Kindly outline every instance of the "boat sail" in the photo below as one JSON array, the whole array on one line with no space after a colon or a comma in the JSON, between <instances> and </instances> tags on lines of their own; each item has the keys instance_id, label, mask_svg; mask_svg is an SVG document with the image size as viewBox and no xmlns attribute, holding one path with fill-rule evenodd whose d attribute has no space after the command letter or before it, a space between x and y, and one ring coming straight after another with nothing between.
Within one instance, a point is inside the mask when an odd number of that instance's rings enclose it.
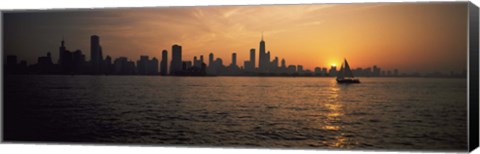
<instances>
[{"instance_id":1,"label":"boat sail","mask_svg":"<svg viewBox=\"0 0 480 154\"><path fill-rule=\"evenodd\" d=\"M337 83L360 83L360 81L359 80L354 78L353 73L351 70L349 65L346 59L344 59L344 63L342 63L341 67L338 73L337 74Z\"/></svg>"}]
</instances>

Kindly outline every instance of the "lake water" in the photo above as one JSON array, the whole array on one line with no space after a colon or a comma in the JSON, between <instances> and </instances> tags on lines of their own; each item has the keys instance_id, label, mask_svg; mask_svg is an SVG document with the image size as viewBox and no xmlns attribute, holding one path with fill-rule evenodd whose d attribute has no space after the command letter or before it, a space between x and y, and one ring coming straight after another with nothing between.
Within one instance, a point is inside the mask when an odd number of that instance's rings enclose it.
<instances>
[{"instance_id":1,"label":"lake water","mask_svg":"<svg viewBox=\"0 0 480 154\"><path fill-rule=\"evenodd\" d=\"M467 128L466 79L388 78L361 78L362 84L338 85L333 78L273 77L171 77L149 76L4 76L4 141L26 141L122 144L175 145L237 147L297 148L344 149L440 150L463 151L467 149Z\"/></svg>"}]
</instances>

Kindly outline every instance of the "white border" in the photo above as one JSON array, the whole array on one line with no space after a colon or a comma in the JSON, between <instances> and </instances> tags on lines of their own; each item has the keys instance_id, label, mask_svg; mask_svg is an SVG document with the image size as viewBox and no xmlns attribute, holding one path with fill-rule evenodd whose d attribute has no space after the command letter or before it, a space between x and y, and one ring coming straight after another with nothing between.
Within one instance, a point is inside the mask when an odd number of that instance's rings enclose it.
<instances>
[{"instance_id":1,"label":"white border","mask_svg":"<svg viewBox=\"0 0 480 154\"><path fill-rule=\"evenodd\" d=\"M44 0L40 1L30 0L4 0L0 6L0 9L41 9L64 8L92 8L115 7L140 7L163 6L194 6L217 5L248 5L271 4L302 4L317 3L361 3L384 2L424 2L427 0L244 0L240 1L232 0L225 0L221 1L215 0L204 0L200 1L190 0L161 1L155 0L98 0L65 0L61 1L53 0ZM463 1L467 0L434 0L431 2L440 2Z\"/></svg>"}]
</instances>

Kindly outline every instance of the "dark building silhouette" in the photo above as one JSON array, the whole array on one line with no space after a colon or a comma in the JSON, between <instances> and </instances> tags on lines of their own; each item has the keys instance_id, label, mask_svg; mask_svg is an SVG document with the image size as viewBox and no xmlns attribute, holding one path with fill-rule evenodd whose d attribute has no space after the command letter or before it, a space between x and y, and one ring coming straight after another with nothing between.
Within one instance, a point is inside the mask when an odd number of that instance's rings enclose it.
<instances>
[{"instance_id":1,"label":"dark building silhouette","mask_svg":"<svg viewBox=\"0 0 480 154\"><path fill-rule=\"evenodd\" d=\"M304 71L303 72L302 76L310 76L314 75L312 71L308 69L307 69Z\"/></svg>"},{"instance_id":2,"label":"dark building silhouette","mask_svg":"<svg viewBox=\"0 0 480 154\"><path fill-rule=\"evenodd\" d=\"M321 76L322 75L322 71L320 67L315 67L314 70L314 75L317 76Z\"/></svg>"},{"instance_id":3,"label":"dark building silhouette","mask_svg":"<svg viewBox=\"0 0 480 154\"><path fill-rule=\"evenodd\" d=\"M182 64L182 70L177 72L182 72L178 74L183 74L181 73L187 71L191 68L192 68L192 62L190 61L183 61Z\"/></svg>"},{"instance_id":4,"label":"dark building silhouette","mask_svg":"<svg viewBox=\"0 0 480 154\"><path fill-rule=\"evenodd\" d=\"M87 73L87 67L86 63L85 56L82 52L81 50L76 50L76 51L72 53L72 68L71 68L73 73L78 74L83 74Z\"/></svg>"},{"instance_id":5,"label":"dark building silhouette","mask_svg":"<svg viewBox=\"0 0 480 154\"><path fill-rule=\"evenodd\" d=\"M251 49L250 50L250 57L249 61L245 61L244 63L244 67L246 72L254 72L255 70L255 49L253 48Z\"/></svg>"},{"instance_id":6,"label":"dark building silhouette","mask_svg":"<svg viewBox=\"0 0 480 154\"><path fill-rule=\"evenodd\" d=\"M216 68L215 64L216 62L214 60L214 55L215 54L211 53L209 55L209 63L207 68L206 73L210 75L216 75Z\"/></svg>"},{"instance_id":7,"label":"dark building silhouette","mask_svg":"<svg viewBox=\"0 0 480 154\"><path fill-rule=\"evenodd\" d=\"M148 66L147 67L149 76L150 75L157 75L158 73L159 65L158 58L157 60L154 56L151 61L150 59Z\"/></svg>"},{"instance_id":8,"label":"dark building silhouette","mask_svg":"<svg viewBox=\"0 0 480 154\"><path fill-rule=\"evenodd\" d=\"M110 74L113 74L113 67L114 67L112 62L112 58L111 57L107 55L105 58L104 62L102 66L104 67L102 67L103 73L105 73L106 75Z\"/></svg>"},{"instance_id":9,"label":"dark building silhouette","mask_svg":"<svg viewBox=\"0 0 480 154\"><path fill-rule=\"evenodd\" d=\"M122 75L131 75L136 74L135 71L136 73L135 67L135 63L133 61L129 61L128 58L124 57L120 57L115 59L113 65L114 65L113 74Z\"/></svg>"},{"instance_id":10,"label":"dark building silhouette","mask_svg":"<svg viewBox=\"0 0 480 154\"><path fill-rule=\"evenodd\" d=\"M301 75L304 73L303 66L301 65L297 65L297 72L300 76Z\"/></svg>"},{"instance_id":11,"label":"dark building silhouette","mask_svg":"<svg viewBox=\"0 0 480 154\"><path fill-rule=\"evenodd\" d=\"M279 64L278 57L275 57L273 61L271 63L270 72L273 73L278 73L278 66Z\"/></svg>"},{"instance_id":12,"label":"dark building silhouette","mask_svg":"<svg viewBox=\"0 0 480 154\"><path fill-rule=\"evenodd\" d=\"M381 69L375 65L374 64L373 69L372 76L378 77L381 76Z\"/></svg>"},{"instance_id":13,"label":"dark building silhouette","mask_svg":"<svg viewBox=\"0 0 480 154\"><path fill-rule=\"evenodd\" d=\"M297 74L297 69L295 65L289 65L287 69L287 71L289 75L293 75Z\"/></svg>"},{"instance_id":14,"label":"dark building silhouette","mask_svg":"<svg viewBox=\"0 0 480 154\"><path fill-rule=\"evenodd\" d=\"M100 40L98 36L97 35L93 35L90 37L91 55L91 68L92 74L101 74L102 72L103 57L102 53L102 49L100 45Z\"/></svg>"},{"instance_id":15,"label":"dark building silhouette","mask_svg":"<svg viewBox=\"0 0 480 154\"><path fill-rule=\"evenodd\" d=\"M256 67L256 62L255 53L255 49L253 48L251 49L250 50L250 64L249 69L250 71L254 71ZM246 65L245 67L247 67Z\"/></svg>"},{"instance_id":16,"label":"dark building silhouette","mask_svg":"<svg viewBox=\"0 0 480 154\"><path fill-rule=\"evenodd\" d=\"M330 76L336 76L337 75L337 71L336 66L331 66L331 67L328 74Z\"/></svg>"},{"instance_id":17,"label":"dark building silhouette","mask_svg":"<svg viewBox=\"0 0 480 154\"><path fill-rule=\"evenodd\" d=\"M264 73L265 72L266 72L270 71L271 67L270 56L270 54L271 56L270 51L268 51L265 56L265 61L264 59L265 63L264 61L265 69Z\"/></svg>"},{"instance_id":18,"label":"dark building silhouette","mask_svg":"<svg viewBox=\"0 0 480 154\"><path fill-rule=\"evenodd\" d=\"M225 74L227 71L227 66L226 68L223 64L223 60L221 58L217 58L211 63L212 64L208 66L207 70L207 74L210 75L225 75ZM211 54L211 58L213 59L213 54Z\"/></svg>"},{"instance_id":19,"label":"dark building silhouette","mask_svg":"<svg viewBox=\"0 0 480 154\"><path fill-rule=\"evenodd\" d=\"M28 71L27 62L25 60L21 60L23 61L20 61L19 66L19 70L21 74L25 74L29 72Z\"/></svg>"},{"instance_id":20,"label":"dark building silhouette","mask_svg":"<svg viewBox=\"0 0 480 154\"><path fill-rule=\"evenodd\" d=\"M74 72L73 55L73 53L67 50L65 46L65 42L62 38L61 45L59 48L59 58L58 63L60 67L60 72L63 74L73 74Z\"/></svg>"},{"instance_id":21,"label":"dark building silhouette","mask_svg":"<svg viewBox=\"0 0 480 154\"><path fill-rule=\"evenodd\" d=\"M61 46L59 48L59 55L58 64L62 65L63 63L64 65L64 61L66 61L65 57L66 59L65 51L66 53L66 48L64 44L64 42L65 44L64 39L62 39L61 44Z\"/></svg>"},{"instance_id":22,"label":"dark building silhouette","mask_svg":"<svg viewBox=\"0 0 480 154\"><path fill-rule=\"evenodd\" d=\"M167 75L168 73L167 74L168 70L168 52L167 50L163 50L162 52L162 56L160 69L161 75Z\"/></svg>"},{"instance_id":23,"label":"dark building silhouette","mask_svg":"<svg viewBox=\"0 0 480 154\"><path fill-rule=\"evenodd\" d=\"M262 72L266 72L267 70L268 65L269 61L268 59L267 61L267 56L265 48L266 48L265 46L265 42L263 38L263 32L262 35L259 47L259 71Z\"/></svg>"},{"instance_id":24,"label":"dark building silhouette","mask_svg":"<svg viewBox=\"0 0 480 154\"><path fill-rule=\"evenodd\" d=\"M8 74L15 74L17 70L17 56L13 55L7 55L6 57L5 72Z\"/></svg>"},{"instance_id":25,"label":"dark building silhouette","mask_svg":"<svg viewBox=\"0 0 480 154\"><path fill-rule=\"evenodd\" d=\"M237 56L235 52L233 53L232 54L232 62L227 68L227 75L236 75L240 74L240 69L237 64Z\"/></svg>"},{"instance_id":26,"label":"dark building silhouette","mask_svg":"<svg viewBox=\"0 0 480 154\"><path fill-rule=\"evenodd\" d=\"M202 65L204 62L203 55L200 55L200 57L198 60L197 56L194 56L193 63L193 67L195 67L200 69Z\"/></svg>"},{"instance_id":27,"label":"dark building silhouette","mask_svg":"<svg viewBox=\"0 0 480 154\"><path fill-rule=\"evenodd\" d=\"M52 59L51 57L51 53L49 52L48 51L47 56L38 57L37 62L37 64L42 65L53 65Z\"/></svg>"},{"instance_id":28,"label":"dark building silhouette","mask_svg":"<svg viewBox=\"0 0 480 154\"><path fill-rule=\"evenodd\" d=\"M203 55L200 55L200 65L201 63L200 67L201 69L201 65L204 64L204 59Z\"/></svg>"},{"instance_id":29,"label":"dark building silhouette","mask_svg":"<svg viewBox=\"0 0 480 154\"><path fill-rule=\"evenodd\" d=\"M114 74L118 74L120 75L127 74L128 70L127 72L127 63L128 61L126 57L119 57L114 60Z\"/></svg>"},{"instance_id":30,"label":"dark building silhouette","mask_svg":"<svg viewBox=\"0 0 480 154\"><path fill-rule=\"evenodd\" d=\"M170 67L170 73L171 75L175 75L177 72L181 72L182 70L182 47L176 44L172 46L172 59Z\"/></svg>"},{"instance_id":31,"label":"dark building silhouette","mask_svg":"<svg viewBox=\"0 0 480 154\"><path fill-rule=\"evenodd\" d=\"M200 62L197 58L197 56L194 56L193 61L193 67L199 67L200 66Z\"/></svg>"},{"instance_id":32,"label":"dark building silhouette","mask_svg":"<svg viewBox=\"0 0 480 154\"><path fill-rule=\"evenodd\" d=\"M13 55L7 55L6 60L5 67L4 65L5 73L8 74L24 74L28 73L27 62L22 60L20 63L18 63L17 56Z\"/></svg>"},{"instance_id":33,"label":"dark building silhouette","mask_svg":"<svg viewBox=\"0 0 480 154\"><path fill-rule=\"evenodd\" d=\"M286 68L286 63L285 59L282 58L281 63L281 68Z\"/></svg>"},{"instance_id":34,"label":"dark building silhouette","mask_svg":"<svg viewBox=\"0 0 480 154\"><path fill-rule=\"evenodd\" d=\"M372 76L372 68L369 67L364 69L364 74L363 72L364 76L365 76L369 77Z\"/></svg>"},{"instance_id":35,"label":"dark building silhouette","mask_svg":"<svg viewBox=\"0 0 480 154\"><path fill-rule=\"evenodd\" d=\"M147 75L147 73L149 62L149 57L147 56L140 56L140 58L137 62L137 74L143 75Z\"/></svg>"},{"instance_id":36,"label":"dark building silhouette","mask_svg":"<svg viewBox=\"0 0 480 154\"><path fill-rule=\"evenodd\" d=\"M328 73L328 69L325 67L323 67L322 70L322 74L323 76L327 76Z\"/></svg>"},{"instance_id":37,"label":"dark building silhouette","mask_svg":"<svg viewBox=\"0 0 480 154\"><path fill-rule=\"evenodd\" d=\"M135 64L134 61L129 60L127 63L127 68L128 74L135 74L136 72Z\"/></svg>"},{"instance_id":38,"label":"dark building silhouette","mask_svg":"<svg viewBox=\"0 0 480 154\"><path fill-rule=\"evenodd\" d=\"M253 71L250 66L251 66L251 65L250 61L244 61L244 66L243 64L244 68L242 68L246 71L244 72L251 72L249 73L253 72Z\"/></svg>"},{"instance_id":39,"label":"dark building silhouette","mask_svg":"<svg viewBox=\"0 0 480 154\"><path fill-rule=\"evenodd\" d=\"M87 67L85 59L85 55L83 54L81 50L76 50L73 52L69 51L66 47L64 38L63 40L62 38L61 45L59 48L58 70L56 71L52 71L55 69L51 68L49 69L49 73L58 72L56 73L65 74L83 74L87 73ZM41 72L45 73L44 71Z\"/></svg>"},{"instance_id":40,"label":"dark building silhouette","mask_svg":"<svg viewBox=\"0 0 480 154\"><path fill-rule=\"evenodd\" d=\"M209 56L209 64L207 65L211 66L212 65L214 60L214 57L213 53L210 53Z\"/></svg>"},{"instance_id":41,"label":"dark building silhouette","mask_svg":"<svg viewBox=\"0 0 480 154\"><path fill-rule=\"evenodd\" d=\"M287 68L285 59L282 58L281 62L280 73L282 74L286 74L287 72Z\"/></svg>"},{"instance_id":42,"label":"dark building silhouette","mask_svg":"<svg viewBox=\"0 0 480 154\"><path fill-rule=\"evenodd\" d=\"M399 72L398 69L394 69L393 74L393 76L399 76ZM453 76L453 75L452 74L452 76Z\"/></svg>"},{"instance_id":43,"label":"dark building silhouette","mask_svg":"<svg viewBox=\"0 0 480 154\"><path fill-rule=\"evenodd\" d=\"M37 62L37 64L33 66L33 70L34 69L36 73L43 74L47 74L54 73L55 71L55 66L53 62L51 57L51 53L49 52L48 51L46 56L38 57Z\"/></svg>"},{"instance_id":44,"label":"dark building silhouette","mask_svg":"<svg viewBox=\"0 0 480 154\"><path fill-rule=\"evenodd\" d=\"M157 60L154 56L150 61L149 56L143 55L145 56L140 56L140 58L137 62L137 74L142 75L157 75L158 73L159 64L158 59Z\"/></svg>"},{"instance_id":45,"label":"dark building silhouette","mask_svg":"<svg viewBox=\"0 0 480 154\"><path fill-rule=\"evenodd\" d=\"M235 52L233 53L232 54L232 60L231 65L233 66L237 66L237 56Z\"/></svg>"},{"instance_id":46,"label":"dark building silhouette","mask_svg":"<svg viewBox=\"0 0 480 154\"><path fill-rule=\"evenodd\" d=\"M46 56L41 56L37 58L37 63L29 66L28 68L25 64L25 66L19 66L25 68L25 71L29 70L28 71L28 73L39 74L49 74L58 73L58 69L57 66L59 65L54 64L50 52L47 52ZM17 64L17 68L18 70L18 66ZM23 73L27 73L27 72L23 72Z\"/></svg>"}]
</instances>

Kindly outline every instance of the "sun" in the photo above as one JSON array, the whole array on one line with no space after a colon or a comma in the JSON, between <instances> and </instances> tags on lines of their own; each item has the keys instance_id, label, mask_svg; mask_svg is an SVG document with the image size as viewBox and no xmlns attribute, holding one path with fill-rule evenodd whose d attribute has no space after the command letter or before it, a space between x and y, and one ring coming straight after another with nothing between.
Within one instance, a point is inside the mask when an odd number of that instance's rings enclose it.
<instances>
[{"instance_id":1,"label":"sun","mask_svg":"<svg viewBox=\"0 0 480 154\"><path fill-rule=\"evenodd\" d=\"M334 63L331 64L332 67L336 67L336 64Z\"/></svg>"}]
</instances>

